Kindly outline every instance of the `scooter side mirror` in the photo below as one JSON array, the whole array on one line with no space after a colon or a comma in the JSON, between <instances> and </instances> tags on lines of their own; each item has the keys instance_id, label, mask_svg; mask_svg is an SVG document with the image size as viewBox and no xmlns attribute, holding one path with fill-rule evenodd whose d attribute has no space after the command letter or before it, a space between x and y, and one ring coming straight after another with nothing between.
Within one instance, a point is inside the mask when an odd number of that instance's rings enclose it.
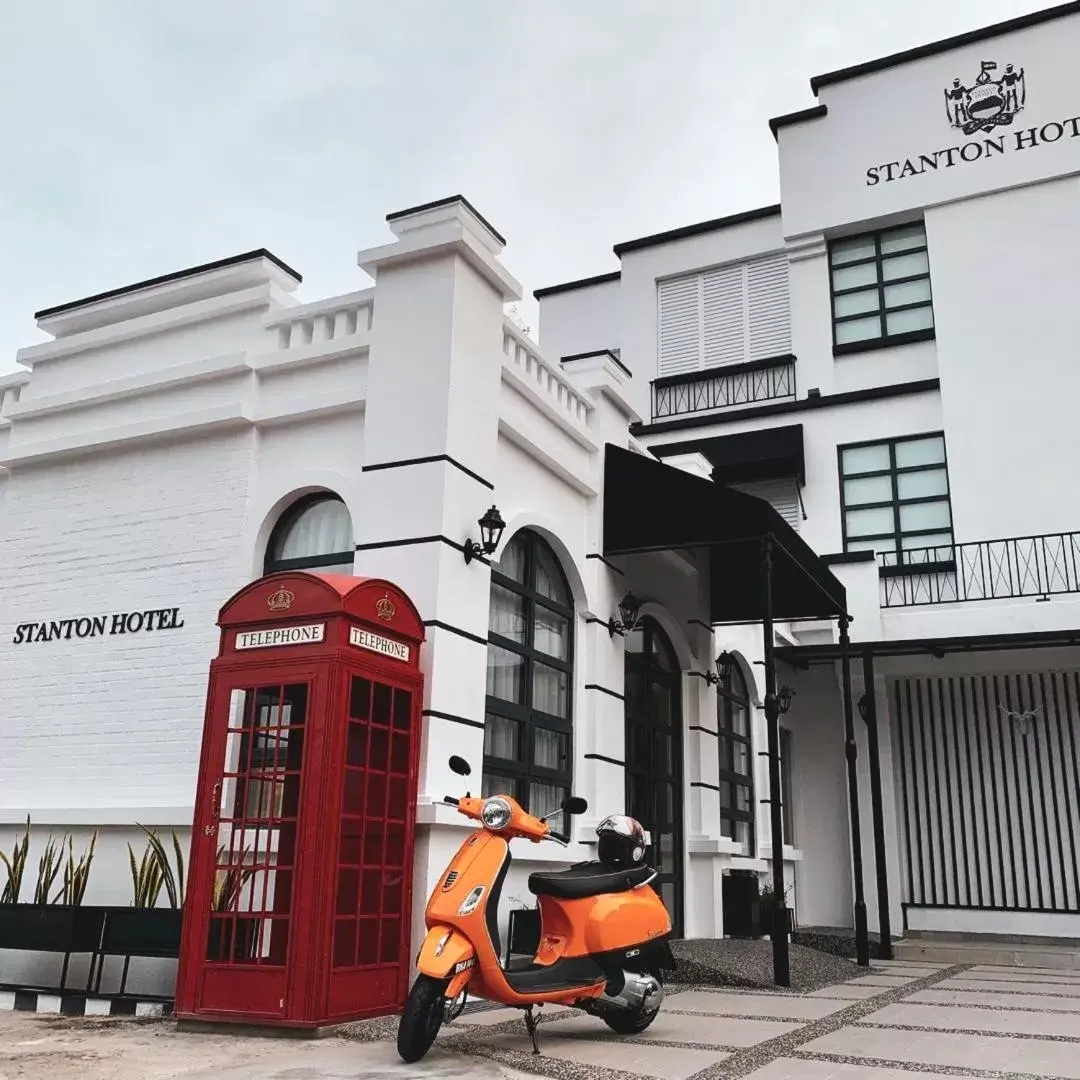
<instances>
[{"instance_id":1,"label":"scooter side mirror","mask_svg":"<svg viewBox=\"0 0 1080 1080\"><path fill-rule=\"evenodd\" d=\"M589 807L587 801L583 798L575 796L569 796L563 800L561 805L564 812L569 815L579 815L585 813Z\"/></svg>"},{"instance_id":2,"label":"scooter side mirror","mask_svg":"<svg viewBox=\"0 0 1080 1080\"><path fill-rule=\"evenodd\" d=\"M471 773L471 768L468 762L460 756L454 755L449 758L450 769L456 774L461 776L468 777Z\"/></svg>"}]
</instances>

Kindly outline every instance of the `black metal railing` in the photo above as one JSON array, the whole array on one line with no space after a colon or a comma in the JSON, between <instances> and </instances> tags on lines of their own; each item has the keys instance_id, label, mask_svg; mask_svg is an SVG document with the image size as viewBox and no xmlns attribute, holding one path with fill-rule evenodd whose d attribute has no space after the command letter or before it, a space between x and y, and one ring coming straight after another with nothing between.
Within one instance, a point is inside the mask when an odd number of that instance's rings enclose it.
<instances>
[{"instance_id":1,"label":"black metal railing","mask_svg":"<svg viewBox=\"0 0 1080 1080\"><path fill-rule=\"evenodd\" d=\"M1072 532L947 545L904 551L901 559L894 553L879 554L883 607L903 607L984 600L1024 598L1048 599L1055 595L1080 593L1080 532Z\"/></svg>"},{"instance_id":2,"label":"black metal railing","mask_svg":"<svg viewBox=\"0 0 1080 1080\"><path fill-rule=\"evenodd\" d=\"M794 397L796 392L795 357L785 356L661 378L652 382L652 420Z\"/></svg>"}]
</instances>

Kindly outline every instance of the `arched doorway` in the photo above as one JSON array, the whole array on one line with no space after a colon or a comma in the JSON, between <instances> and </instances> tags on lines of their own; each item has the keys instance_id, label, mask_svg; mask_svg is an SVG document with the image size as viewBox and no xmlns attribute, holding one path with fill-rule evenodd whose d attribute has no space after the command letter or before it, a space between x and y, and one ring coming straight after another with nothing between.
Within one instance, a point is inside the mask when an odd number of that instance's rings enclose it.
<instances>
[{"instance_id":1,"label":"arched doorway","mask_svg":"<svg viewBox=\"0 0 1080 1080\"><path fill-rule=\"evenodd\" d=\"M639 820L650 833L651 842L647 857L659 874L655 885L669 912L676 938L682 934L683 882L683 825L681 672L671 643L656 621L646 616L625 641L626 812Z\"/></svg>"}]
</instances>

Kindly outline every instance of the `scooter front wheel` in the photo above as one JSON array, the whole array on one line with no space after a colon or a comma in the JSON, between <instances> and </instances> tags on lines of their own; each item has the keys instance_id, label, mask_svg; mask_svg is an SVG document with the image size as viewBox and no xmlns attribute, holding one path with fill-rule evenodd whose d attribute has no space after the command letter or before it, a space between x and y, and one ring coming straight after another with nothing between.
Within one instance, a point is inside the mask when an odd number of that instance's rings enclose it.
<instances>
[{"instance_id":1,"label":"scooter front wheel","mask_svg":"<svg viewBox=\"0 0 1080 1080\"><path fill-rule=\"evenodd\" d=\"M397 1050L403 1061L410 1063L418 1061L428 1052L434 1042L442 1023L444 1012L445 991L448 985L448 980L440 980L420 973L414 982L407 998L399 1024L397 1038Z\"/></svg>"}]
</instances>

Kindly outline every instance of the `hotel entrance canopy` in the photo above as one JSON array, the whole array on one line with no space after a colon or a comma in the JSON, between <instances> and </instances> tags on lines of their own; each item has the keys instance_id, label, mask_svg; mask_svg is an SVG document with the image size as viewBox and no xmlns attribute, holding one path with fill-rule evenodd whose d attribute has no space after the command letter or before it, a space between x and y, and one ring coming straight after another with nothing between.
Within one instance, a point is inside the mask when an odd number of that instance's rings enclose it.
<instances>
[{"instance_id":1,"label":"hotel entrance canopy","mask_svg":"<svg viewBox=\"0 0 1080 1080\"><path fill-rule=\"evenodd\" d=\"M760 499L608 443L605 454L603 548L605 557L678 549L708 549L710 572L710 622L715 623L762 622L768 617L785 621L836 618L846 613L846 589L811 548L771 505ZM772 540L772 611L766 612L762 576L765 539Z\"/></svg>"}]
</instances>

